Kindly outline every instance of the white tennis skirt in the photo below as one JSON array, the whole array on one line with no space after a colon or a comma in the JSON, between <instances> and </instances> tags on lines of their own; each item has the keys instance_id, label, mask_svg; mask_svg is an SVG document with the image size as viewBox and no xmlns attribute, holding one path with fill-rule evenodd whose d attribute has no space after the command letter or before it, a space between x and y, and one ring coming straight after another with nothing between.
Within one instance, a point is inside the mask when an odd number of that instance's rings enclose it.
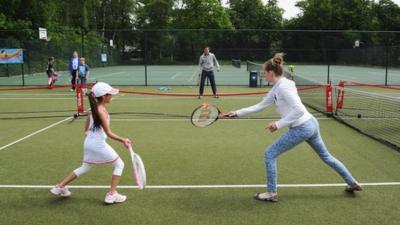
<instances>
[{"instance_id":1,"label":"white tennis skirt","mask_svg":"<svg viewBox=\"0 0 400 225\"><path fill-rule=\"evenodd\" d=\"M86 138L84 142L84 157L83 161L86 163L91 164L99 164L112 163L117 160L119 156L116 152L109 144L104 141L106 140L98 140L87 138Z\"/></svg>"}]
</instances>

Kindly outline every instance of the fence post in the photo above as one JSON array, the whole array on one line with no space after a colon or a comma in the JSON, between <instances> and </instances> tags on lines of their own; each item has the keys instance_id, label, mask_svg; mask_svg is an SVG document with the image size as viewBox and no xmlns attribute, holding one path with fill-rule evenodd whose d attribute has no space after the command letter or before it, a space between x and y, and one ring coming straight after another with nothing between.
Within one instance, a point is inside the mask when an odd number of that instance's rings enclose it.
<instances>
[{"instance_id":1,"label":"fence post","mask_svg":"<svg viewBox=\"0 0 400 225\"><path fill-rule=\"evenodd\" d=\"M21 64L22 74L22 86L25 86L25 82L24 75L25 77L24 72L24 63Z\"/></svg>"},{"instance_id":2,"label":"fence post","mask_svg":"<svg viewBox=\"0 0 400 225\"><path fill-rule=\"evenodd\" d=\"M85 57L84 54L84 32L85 31L81 30L81 56L84 57Z\"/></svg>"},{"instance_id":3,"label":"fence post","mask_svg":"<svg viewBox=\"0 0 400 225\"><path fill-rule=\"evenodd\" d=\"M147 33L148 32L144 31L145 46L144 53L144 58L145 74L145 86L147 86L148 85L147 80Z\"/></svg>"},{"instance_id":4,"label":"fence post","mask_svg":"<svg viewBox=\"0 0 400 225\"><path fill-rule=\"evenodd\" d=\"M388 72L389 56L389 50L388 39L387 35L389 34L386 34L386 38L385 45L386 49L385 56L385 86L389 85L388 84Z\"/></svg>"}]
</instances>

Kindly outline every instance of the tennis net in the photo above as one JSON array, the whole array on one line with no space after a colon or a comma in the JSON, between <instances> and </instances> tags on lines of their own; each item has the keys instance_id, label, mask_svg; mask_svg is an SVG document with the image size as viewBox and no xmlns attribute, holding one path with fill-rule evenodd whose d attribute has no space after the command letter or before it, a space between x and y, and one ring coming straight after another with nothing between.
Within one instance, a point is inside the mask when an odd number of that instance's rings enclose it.
<instances>
[{"instance_id":1,"label":"tennis net","mask_svg":"<svg viewBox=\"0 0 400 225\"><path fill-rule=\"evenodd\" d=\"M327 99L332 99L332 97L327 95L327 85L317 81L298 75L294 75L290 72L285 70L284 72L284 76L289 79L294 80L296 84L300 98L305 105L319 112L324 113L330 113L327 109Z\"/></svg>"},{"instance_id":2,"label":"tennis net","mask_svg":"<svg viewBox=\"0 0 400 225\"><path fill-rule=\"evenodd\" d=\"M299 94L302 101L305 105L319 112L327 113L327 98L332 98L329 96L325 96L327 95L326 88L326 84L307 78L303 76L292 73L287 70L284 71L284 76L289 79L294 80L298 89ZM247 61L246 64L247 71L259 71L260 75L263 70L263 64L255 63L256 62Z\"/></svg>"},{"instance_id":3,"label":"tennis net","mask_svg":"<svg viewBox=\"0 0 400 225\"><path fill-rule=\"evenodd\" d=\"M336 87L335 90L336 102L338 102L335 111L334 117L362 133L380 141L391 145L400 148L400 98L385 95L376 93L372 93L345 87ZM340 107L340 100L342 105Z\"/></svg>"},{"instance_id":4,"label":"tennis net","mask_svg":"<svg viewBox=\"0 0 400 225\"><path fill-rule=\"evenodd\" d=\"M253 71L257 71L261 72L263 69L263 64L257 63L250 61L246 61L246 69L248 72Z\"/></svg>"}]
</instances>

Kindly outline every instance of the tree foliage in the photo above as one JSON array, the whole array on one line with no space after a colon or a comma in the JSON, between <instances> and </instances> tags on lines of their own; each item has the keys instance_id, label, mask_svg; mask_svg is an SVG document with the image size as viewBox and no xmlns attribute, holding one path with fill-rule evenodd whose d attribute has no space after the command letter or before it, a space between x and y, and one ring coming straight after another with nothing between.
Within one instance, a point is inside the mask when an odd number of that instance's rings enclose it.
<instances>
[{"instance_id":1,"label":"tree foliage","mask_svg":"<svg viewBox=\"0 0 400 225\"><path fill-rule=\"evenodd\" d=\"M230 0L226 1L218 0L68 0L0 0L0 39L14 39L12 43L37 40L37 27L44 27L48 29L52 42L58 46L65 44L91 46L103 49L107 46L110 39L114 42L114 48L123 54L131 50L141 51L144 58L144 49L147 48L150 60L196 59L199 50L206 45L217 46L224 49L245 48L250 52L267 49L322 48L350 48L354 40L361 39L364 45L385 45L388 40L392 43L400 43L398 35L372 35L363 33L349 32L330 33L274 32L257 31L253 30L243 31L243 29L336 30L400 30L400 7L391 0L299 0L296 5L302 10L299 16L288 20L282 19L283 9L279 8L276 0ZM182 29L194 29L190 33Z\"/></svg>"}]
</instances>

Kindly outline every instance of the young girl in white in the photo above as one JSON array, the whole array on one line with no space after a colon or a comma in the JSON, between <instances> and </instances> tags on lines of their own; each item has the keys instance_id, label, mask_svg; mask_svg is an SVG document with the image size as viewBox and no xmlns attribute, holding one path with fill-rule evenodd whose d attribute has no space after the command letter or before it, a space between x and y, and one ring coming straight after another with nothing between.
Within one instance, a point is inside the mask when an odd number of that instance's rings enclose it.
<instances>
[{"instance_id":1,"label":"young girl in white","mask_svg":"<svg viewBox=\"0 0 400 225\"><path fill-rule=\"evenodd\" d=\"M118 193L116 190L118 184L124 167L124 163L112 147L105 142L107 137L123 143L126 148L132 144L130 139L121 137L113 133L110 128L110 119L105 107L107 103L110 103L112 96L117 94L120 90L112 88L110 85L102 82L97 82L92 88L91 92L88 96L91 108L91 112L89 115L85 125L85 131L86 137L84 143L84 156L82 166L73 171L59 183L49 191L58 196L69 197L71 193L66 186L68 184L83 174L89 171L93 164L103 164L110 163L114 165L114 170L109 191L106 195L104 202L108 204L124 202L127 197Z\"/></svg>"}]
</instances>

